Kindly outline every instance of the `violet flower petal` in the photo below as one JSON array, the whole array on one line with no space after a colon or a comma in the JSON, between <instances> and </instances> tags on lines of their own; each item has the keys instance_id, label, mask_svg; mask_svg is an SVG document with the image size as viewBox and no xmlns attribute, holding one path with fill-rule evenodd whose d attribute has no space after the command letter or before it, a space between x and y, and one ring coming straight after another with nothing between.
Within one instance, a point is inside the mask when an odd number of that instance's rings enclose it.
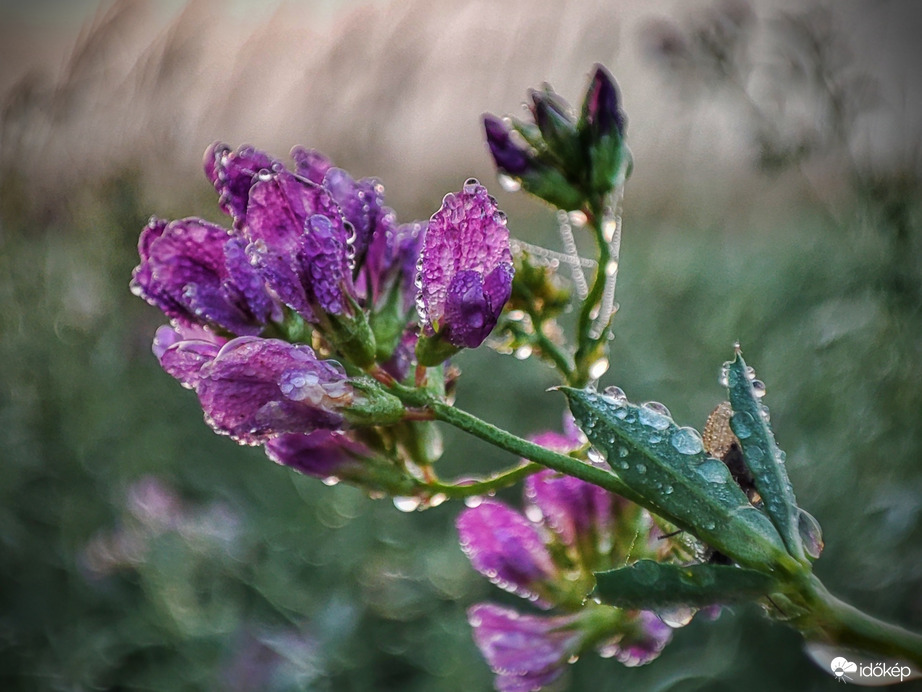
<instances>
[{"instance_id":1,"label":"violet flower petal","mask_svg":"<svg viewBox=\"0 0 922 692\"><path fill-rule=\"evenodd\" d=\"M318 360L311 348L277 340L252 337L239 337L227 343L212 361L202 367L196 389L208 423L217 433L228 435L242 444L257 444L281 433L309 433L318 429L337 429L343 425L343 417L338 409L351 403L352 390L341 367L333 362Z\"/></svg>"},{"instance_id":2,"label":"violet flower petal","mask_svg":"<svg viewBox=\"0 0 922 692\"><path fill-rule=\"evenodd\" d=\"M186 388L194 389L200 378L201 369L215 358L220 349L227 340L212 333L197 325L189 327L183 326L173 327L165 325L157 329L152 346L152 350L165 371L179 381Z\"/></svg>"},{"instance_id":3,"label":"violet flower petal","mask_svg":"<svg viewBox=\"0 0 922 692\"><path fill-rule=\"evenodd\" d=\"M472 627L475 643L491 668L496 673L495 686L502 692L534 692L554 681L562 675L570 657L578 652L583 635L574 626L578 616L557 616L553 617L520 615L517 611L487 603L480 603L468 609L468 619Z\"/></svg>"},{"instance_id":4,"label":"violet flower petal","mask_svg":"<svg viewBox=\"0 0 922 692\"><path fill-rule=\"evenodd\" d=\"M197 218L187 218L167 223L153 218L142 232L139 242L140 263L133 273L132 290L138 295L162 310L168 317L188 323L210 322L236 334L258 334L269 317L272 304L261 278L249 264L239 258L238 240L231 237L225 229Z\"/></svg>"},{"instance_id":5,"label":"violet flower petal","mask_svg":"<svg viewBox=\"0 0 922 692\"><path fill-rule=\"evenodd\" d=\"M212 183L219 195L219 207L234 219L234 227L239 231L244 223L250 189L257 180L260 173L264 171L276 171L283 168L283 164L262 151L246 145L239 147L235 152L224 143L216 142L205 151L203 166L207 177Z\"/></svg>"},{"instance_id":6,"label":"violet flower petal","mask_svg":"<svg viewBox=\"0 0 922 692\"><path fill-rule=\"evenodd\" d=\"M501 588L531 600L538 600L541 596L541 583L555 579L557 570L537 528L518 512L498 501L484 500L481 504L464 510L457 519L456 524L459 534L460 545L475 569ZM538 601L547 606L546 602Z\"/></svg>"},{"instance_id":7,"label":"violet flower petal","mask_svg":"<svg viewBox=\"0 0 922 692\"><path fill-rule=\"evenodd\" d=\"M328 313L339 314L344 310L346 290L352 290L347 249L347 235L339 208L328 191L321 187L301 180L286 171L281 171L268 179L258 181L251 190L245 232L249 245L246 251L280 299L308 319L314 320L313 305Z\"/></svg>"},{"instance_id":8,"label":"violet flower petal","mask_svg":"<svg viewBox=\"0 0 922 692\"><path fill-rule=\"evenodd\" d=\"M550 470L544 470L526 479L524 490L525 498L540 510L546 523L566 545L579 546L588 541L593 544L608 535L612 516L613 496L602 488L569 476L564 476Z\"/></svg>"},{"instance_id":9,"label":"violet flower petal","mask_svg":"<svg viewBox=\"0 0 922 692\"><path fill-rule=\"evenodd\" d=\"M667 625L657 616L653 613L648 611L639 611L633 623L629 625L630 630L613 642L599 647L600 651L607 655L613 656L622 664L629 667L634 667L647 664L657 658L673 636L673 629Z\"/></svg>"},{"instance_id":10,"label":"violet flower petal","mask_svg":"<svg viewBox=\"0 0 922 692\"><path fill-rule=\"evenodd\" d=\"M268 457L277 463L293 468L307 475L319 478L344 477L362 467L360 459L372 456L372 452L365 446L342 432L327 430L318 430L308 434L286 434L270 439L265 445L265 450Z\"/></svg>"},{"instance_id":11,"label":"violet flower petal","mask_svg":"<svg viewBox=\"0 0 922 692\"><path fill-rule=\"evenodd\" d=\"M296 164L296 172L310 181L318 185L322 184L324 177L329 169L333 167L331 160L320 152L312 149L308 149L298 146L291 150L290 155Z\"/></svg>"},{"instance_id":12,"label":"violet flower petal","mask_svg":"<svg viewBox=\"0 0 922 692\"><path fill-rule=\"evenodd\" d=\"M442 332L453 345L472 347L479 345L496 323L511 289L513 269L505 218L485 188L474 180L467 182L460 193L446 195L441 209L432 216L424 239L419 278L420 282L419 303L421 321L428 333Z\"/></svg>"}]
</instances>

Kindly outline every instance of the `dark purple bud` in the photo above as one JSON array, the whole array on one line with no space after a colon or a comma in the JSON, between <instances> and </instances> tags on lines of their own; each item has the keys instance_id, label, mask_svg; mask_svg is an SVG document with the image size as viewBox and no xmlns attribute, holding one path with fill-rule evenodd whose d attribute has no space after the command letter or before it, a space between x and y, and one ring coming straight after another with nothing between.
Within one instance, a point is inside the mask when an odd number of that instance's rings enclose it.
<instances>
[{"instance_id":1,"label":"dark purple bud","mask_svg":"<svg viewBox=\"0 0 922 692\"><path fill-rule=\"evenodd\" d=\"M623 625L625 631L615 639L599 647L600 652L607 656L612 656L625 666L634 667L646 664L654 660L671 640L673 632L672 628L667 625L654 613L647 611L637 611L635 617Z\"/></svg>"},{"instance_id":2,"label":"dark purple bud","mask_svg":"<svg viewBox=\"0 0 922 692\"><path fill-rule=\"evenodd\" d=\"M346 293L352 291L347 232L338 206L327 189L300 179L287 171L281 171L257 182L251 190L244 232L249 243L247 253L252 263L257 266L267 282L283 301L309 320L316 320L315 310L330 314L343 314L347 302Z\"/></svg>"},{"instance_id":3,"label":"dark purple bud","mask_svg":"<svg viewBox=\"0 0 922 692\"><path fill-rule=\"evenodd\" d=\"M211 361L202 366L195 387L207 421L216 432L228 435L242 444L258 444L282 433L309 433L319 429L337 429L344 423L340 410L352 402L353 393L344 371L338 363L318 360L312 349L305 345L294 345L278 340L253 337L239 337L227 343Z\"/></svg>"},{"instance_id":4,"label":"dark purple bud","mask_svg":"<svg viewBox=\"0 0 922 692\"><path fill-rule=\"evenodd\" d=\"M265 445L265 450L268 457L277 463L293 468L302 473L319 478L346 478L355 473L360 473L363 459L369 458L373 454L366 446L354 440L342 431L318 430L309 434L289 434L281 435L270 440Z\"/></svg>"},{"instance_id":5,"label":"dark purple bud","mask_svg":"<svg viewBox=\"0 0 922 692\"><path fill-rule=\"evenodd\" d=\"M537 528L518 512L498 501L484 500L480 505L463 510L456 522L461 546L475 569L501 588L534 601L540 599L546 590L542 587L542 583L552 581L557 575L557 569ZM540 601L546 608L549 604L545 601Z\"/></svg>"},{"instance_id":6,"label":"dark purple bud","mask_svg":"<svg viewBox=\"0 0 922 692\"><path fill-rule=\"evenodd\" d=\"M483 118L488 147L498 169L512 176L521 176L529 172L532 168L532 155L528 148L515 142L512 136L511 131L501 119L486 113Z\"/></svg>"},{"instance_id":7,"label":"dark purple bud","mask_svg":"<svg viewBox=\"0 0 922 692\"><path fill-rule=\"evenodd\" d=\"M296 172L307 179L316 184L322 184L324 177L329 169L333 167L331 160L323 154L315 150L309 150L302 147L296 147L291 150L290 156L296 162Z\"/></svg>"},{"instance_id":8,"label":"dark purple bud","mask_svg":"<svg viewBox=\"0 0 922 692\"><path fill-rule=\"evenodd\" d=\"M207 177L211 181L219 195L219 207L234 219L234 227L239 231L243 224L250 190L261 172L271 172L283 168L283 164L265 153L250 146L241 146L235 152L224 143L216 142L207 149L204 156L204 169Z\"/></svg>"},{"instance_id":9,"label":"dark purple bud","mask_svg":"<svg viewBox=\"0 0 922 692\"><path fill-rule=\"evenodd\" d=\"M495 685L500 692L535 692L548 685L562 675L570 658L579 653L583 638L582 632L576 628L577 616L561 616L551 617L522 615L514 610L482 602L468 609L468 619L473 629L474 641L496 676Z\"/></svg>"},{"instance_id":10,"label":"dark purple bud","mask_svg":"<svg viewBox=\"0 0 922 692\"><path fill-rule=\"evenodd\" d=\"M421 255L420 288L418 304L421 322L427 335L439 334L457 348L479 346L495 326L502 310L511 293L512 279L514 274L505 217L497 208L495 201L476 180L470 179L460 193L446 195L442 207L430 220Z\"/></svg>"},{"instance_id":11,"label":"dark purple bud","mask_svg":"<svg viewBox=\"0 0 922 692\"><path fill-rule=\"evenodd\" d=\"M598 541L606 539L610 531L613 499L610 493L597 486L569 476L564 476L549 470L545 470L526 479L524 492L527 500L539 509L546 523L566 545L590 548ZM559 451L569 451L573 447Z\"/></svg>"},{"instance_id":12,"label":"dark purple bud","mask_svg":"<svg viewBox=\"0 0 922 692\"><path fill-rule=\"evenodd\" d=\"M592 132L597 136L604 136L616 131L619 138L623 138L626 123L624 113L620 110L618 90L613 78L604 66L597 64L588 90L585 99L583 110L583 117Z\"/></svg>"},{"instance_id":13,"label":"dark purple bud","mask_svg":"<svg viewBox=\"0 0 922 692\"><path fill-rule=\"evenodd\" d=\"M242 240L230 236L225 229L200 219L188 218L169 223L153 218L142 232L139 242L140 265L133 272L132 291L163 311L169 318L187 323L209 323L217 325L235 334L250 335L259 333L270 316L273 306L262 279L246 260L242 248Z\"/></svg>"}]
</instances>

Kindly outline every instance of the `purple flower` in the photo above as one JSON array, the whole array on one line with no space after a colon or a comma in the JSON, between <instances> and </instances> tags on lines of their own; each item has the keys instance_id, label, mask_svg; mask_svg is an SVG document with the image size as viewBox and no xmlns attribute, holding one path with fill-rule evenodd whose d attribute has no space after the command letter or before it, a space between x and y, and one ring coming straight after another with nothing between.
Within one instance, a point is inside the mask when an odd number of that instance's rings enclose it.
<instances>
[{"instance_id":1,"label":"purple flower","mask_svg":"<svg viewBox=\"0 0 922 692\"><path fill-rule=\"evenodd\" d=\"M570 657L579 653L584 635L575 627L579 616L559 616L553 617L520 615L518 611L484 603L468 609L468 619L472 627L475 643L496 675L495 686L501 692L534 692L549 684L561 676Z\"/></svg>"},{"instance_id":2,"label":"purple flower","mask_svg":"<svg viewBox=\"0 0 922 692\"><path fill-rule=\"evenodd\" d=\"M279 170L284 166L264 152L245 145L234 151L227 145L221 142L215 142L205 152L203 164L206 176L212 183L219 195L219 207L234 219L234 226L238 231L244 223L250 189L261 173Z\"/></svg>"},{"instance_id":3,"label":"purple flower","mask_svg":"<svg viewBox=\"0 0 922 692\"><path fill-rule=\"evenodd\" d=\"M475 569L503 589L532 600L537 600L546 607L550 605L547 600L548 592L547 584L557 577L558 571L537 528L518 512L498 501L486 500L476 506L465 509L456 521L461 547L470 560Z\"/></svg>"},{"instance_id":4,"label":"purple flower","mask_svg":"<svg viewBox=\"0 0 922 692\"><path fill-rule=\"evenodd\" d=\"M225 344L213 359L201 366L194 384L207 421L216 432L228 435L242 444L257 444L282 433L309 433L319 429L335 429L341 426L344 420L340 410L352 402L353 392L341 367L336 362L319 360L308 346L291 344L278 340L253 337L239 337Z\"/></svg>"},{"instance_id":5,"label":"purple flower","mask_svg":"<svg viewBox=\"0 0 922 692\"><path fill-rule=\"evenodd\" d=\"M152 350L165 371L179 381L185 388L194 389L198 383L202 368L213 360L227 340L217 336L200 327L182 328L175 329L165 325L157 329L154 340Z\"/></svg>"},{"instance_id":6,"label":"purple flower","mask_svg":"<svg viewBox=\"0 0 922 692\"><path fill-rule=\"evenodd\" d=\"M319 430L306 434L286 434L270 439L265 445L265 450L268 457L277 463L296 469L302 473L322 479L331 477L345 478L362 473L362 460L371 456L372 452L364 445L354 440L341 431L325 430Z\"/></svg>"},{"instance_id":7,"label":"purple flower","mask_svg":"<svg viewBox=\"0 0 922 692\"><path fill-rule=\"evenodd\" d=\"M403 294L402 308L408 312L412 307L416 291L415 282L418 262L427 228L427 222L419 222L397 225L391 213L379 223L369 246L360 280L365 294L370 304L375 306L395 285Z\"/></svg>"},{"instance_id":8,"label":"purple flower","mask_svg":"<svg viewBox=\"0 0 922 692\"><path fill-rule=\"evenodd\" d=\"M512 279L514 273L505 218L485 188L472 179L466 182L460 194L447 194L440 210L431 217L424 241L421 260L419 304L421 321L427 335L437 334L457 348L479 346L495 326L503 307L511 294Z\"/></svg>"},{"instance_id":9,"label":"purple flower","mask_svg":"<svg viewBox=\"0 0 922 692\"><path fill-rule=\"evenodd\" d=\"M132 291L163 311L169 317L185 324L212 323L235 334L246 335L258 334L272 313L273 303L260 276L249 264L243 251L243 240L229 235L225 229L197 218L187 218L168 223L159 219L152 219L142 232L139 242L140 263L133 272Z\"/></svg>"},{"instance_id":10,"label":"purple flower","mask_svg":"<svg viewBox=\"0 0 922 692\"><path fill-rule=\"evenodd\" d=\"M319 151L296 146L290 152L291 158L295 161L296 165L295 172L316 184L322 184L325 175L329 169L333 167L331 160Z\"/></svg>"},{"instance_id":11,"label":"purple flower","mask_svg":"<svg viewBox=\"0 0 922 692\"><path fill-rule=\"evenodd\" d=\"M634 667L646 664L657 658L667 644L671 641L673 629L667 625L654 613L647 611L637 611L636 615L629 623L625 625L626 631L607 643L598 647L603 656L612 656L625 666Z\"/></svg>"},{"instance_id":12,"label":"purple flower","mask_svg":"<svg viewBox=\"0 0 922 692\"><path fill-rule=\"evenodd\" d=\"M288 171L281 170L255 182L250 190L244 232L249 243L247 254L282 300L306 318L315 321L320 318L317 313L340 314L345 312L352 286L347 233L339 207L328 190L296 176Z\"/></svg>"}]
</instances>

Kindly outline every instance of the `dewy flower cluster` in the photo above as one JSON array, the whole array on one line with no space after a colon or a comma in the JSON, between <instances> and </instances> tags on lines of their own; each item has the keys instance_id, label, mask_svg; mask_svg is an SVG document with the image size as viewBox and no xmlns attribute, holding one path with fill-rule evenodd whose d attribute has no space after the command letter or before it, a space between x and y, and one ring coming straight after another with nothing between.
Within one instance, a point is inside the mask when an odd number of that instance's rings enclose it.
<instances>
[{"instance_id":1,"label":"dewy flower cluster","mask_svg":"<svg viewBox=\"0 0 922 692\"><path fill-rule=\"evenodd\" d=\"M140 263L133 273L132 291L163 311L171 323L157 331L153 349L164 370L197 394L210 427L244 445L264 444L269 458L313 475L367 481L375 465L368 460L395 452L374 436L350 434L350 425L397 425L406 415L404 404L377 385L379 381L403 381L412 376L416 362L435 367L462 348L477 348L492 331L511 292L513 269L505 218L482 185L469 179L459 193L447 195L431 221L400 224L385 202L383 185L371 178L356 180L318 152L294 148L292 168L258 150L214 144L205 154L204 169L219 196L219 206L231 219L231 230L194 217L167 222L154 217L140 235Z\"/></svg>"},{"instance_id":2,"label":"dewy flower cluster","mask_svg":"<svg viewBox=\"0 0 922 692\"><path fill-rule=\"evenodd\" d=\"M475 641L496 675L497 689L503 692L531 692L561 677L569 660L592 648L629 666L643 665L656 658L671 638L672 628L652 612L614 608L586 600L596 584L593 573L645 559L669 561L682 555L685 547L663 536L649 512L594 485L546 469L526 479L524 489L525 509L523 514L500 501L488 499L464 510L456 521L461 544L475 569L501 588L529 600L542 609L559 608L566 615L524 615L515 610L488 603L477 604L468 611ZM566 454L585 443L572 421L566 434L550 432L535 437L535 442Z\"/></svg>"}]
</instances>

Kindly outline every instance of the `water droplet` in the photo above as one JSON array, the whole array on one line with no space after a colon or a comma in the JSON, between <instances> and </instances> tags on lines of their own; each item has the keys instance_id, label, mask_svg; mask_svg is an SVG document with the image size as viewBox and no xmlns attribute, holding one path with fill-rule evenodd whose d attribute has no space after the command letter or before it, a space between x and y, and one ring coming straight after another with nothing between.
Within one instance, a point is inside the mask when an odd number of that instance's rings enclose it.
<instances>
[{"instance_id":1,"label":"water droplet","mask_svg":"<svg viewBox=\"0 0 922 692\"><path fill-rule=\"evenodd\" d=\"M521 181L506 174L498 174L498 182L503 189L508 192L515 192L521 190Z\"/></svg>"},{"instance_id":2,"label":"water droplet","mask_svg":"<svg viewBox=\"0 0 922 692\"><path fill-rule=\"evenodd\" d=\"M272 179L273 175L271 170L264 168L259 170L257 174L257 178L262 182L266 182Z\"/></svg>"},{"instance_id":3,"label":"water droplet","mask_svg":"<svg viewBox=\"0 0 922 692\"><path fill-rule=\"evenodd\" d=\"M479 507L482 503L484 498L479 495L475 495L464 498L464 503L466 507L472 508Z\"/></svg>"},{"instance_id":4,"label":"water droplet","mask_svg":"<svg viewBox=\"0 0 922 692\"><path fill-rule=\"evenodd\" d=\"M689 455L694 455L703 451L703 442L699 433L692 428L686 427L681 427L674 431L670 440L671 444L679 453Z\"/></svg>"},{"instance_id":5,"label":"water droplet","mask_svg":"<svg viewBox=\"0 0 922 692\"><path fill-rule=\"evenodd\" d=\"M448 498L446 494L442 493L438 493L431 496L425 506L427 508L437 507L445 502Z\"/></svg>"},{"instance_id":6,"label":"water droplet","mask_svg":"<svg viewBox=\"0 0 922 692\"><path fill-rule=\"evenodd\" d=\"M420 499L412 496L404 497L398 496L393 498L393 503L396 509L402 512L412 512L417 510L421 504Z\"/></svg>"},{"instance_id":7,"label":"water droplet","mask_svg":"<svg viewBox=\"0 0 922 692\"><path fill-rule=\"evenodd\" d=\"M602 391L603 396L613 401L613 403L620 404L627 403L627 398L624 392L620 387L614 386L608 386Z\"/></svg>"},{"instance_id":8,"label":"water droplet","mask_svg":"<svg viewBox=\"0 0 922 692\"><path fill-rule=\"evenodd\" d=\"M746 377L751 381L756 379L756 374L754 368L751 366L746 366L745 371Z\"/></svg>"},{"instance_id":9,"label":"water droplet","mask_svg":"<svg viewBox=\"0 0 922 692\"><path fill-rule=\"evenodd\" d=\"M329 476L322 479L322 483L327 486L330 487L337 485L340 481L339 477L333 476Z\"/></svg>"},{"instance_id":10,"label":"water droplet","mask_svg":"<svg viewBox=\"0 0 922 692\"><path fill-rule=\"evenodd\" d=\"M683 627L689 624L695 615L696 610L686 606L677 606L677 607L665 609L657 612L658 617L667 625L674 629Z\"/></svg>"},{"instance_id":11,"label":"water droplet","mask_svg":"<svg viewBox=\"0 0 922 692\"><path fill-rule=\"evenodd\" d=\"M718 382L720 386L725 387L729 387L729 373L730 363L726 361L722 366L719 373Z\"/></svg>"},{"instance_id":12,"label":"water droplet","mask_svg":"<svg viewBox=\"0 0 922 692\"><path fill-rule=\"evenodd\" d=\"M720 461L713 459L707 459L696 468L696 472L708 483L721 484L725 484L729 476L729 472L726 466Z\"/></svg>"},{"instance_id":13,"label":"water droplet","mask_svg":"<svg viewBox=\"0 0 922 692\"><path fill-rule=\"evenodd\" d=\"M752 416L747 412L744 411L739 413L735 413L731 420L731 427L733 431L740 440L748 439L752 434L754 423Z\"/></svg>"},{"instance_id":14,"label":"water droplet","mask_svg":"<svg viewBox=\"0 0 922 692\"><path fill-rule=\"evenodd\" d=\"M588 372L590 379L597 380L603 376L608 369L610 364L607 358L601 358L593 363L589 368Z\"/></svg>"},{"instance_id":15,"label":"water droplet","mask_svg":"<svg viewBox=\"0 0 922 692\"><path fill-rule=\"evenodd\" d=\"M629 451L629 450L626 446L622 445L618 447L618 453L619 457L623 458L628 456L630 452Z\"/></svg>"},{"instance_id":16,"label":"water droplet","mask_svg":"<svg viewBox=\"0 0 922 692\"><path fill-rule=\"evenodd\" d=\"M763 398L766 392L766 388L765 383L758 379L752 381L751 386L752 384L753 395L757 398Z\"/></svg>"},{"instance_id":17,"label":"water droplet","mask_svg":"<svg viewBox=\"0 0 922 692\"><path fill-rule=\"evenodd\" d=\"M643 464L635 464L635 469L637 473L642 475L646 473L646 466Z\"/></svg>"},{"instance_id":18,"label":"water droplet","mask_svg":"<svg viewBox=\"0 0 922 692\"><path fill-rule=\"evenodd\" d=\"M521 346L514 351L514 357L519 360L524 360L528 358L532 355L532 347L527 344Z\"/></svg>"},{"instance_id":19,"label":"water droplet","mask_svg":"<svg viewBox=\"0 0 922 692\"><path fill-rule=\"evenodd\" d=\"M666 484L662 489L663 494L668 495L670 495L673 491L674 490L672 485L671 485Z\"/></svg>"},{"instance_id":20,"label":"water droplet","mask_svg":"<svg viewBox=\"0 0 922 692\"><path fill-rule=\"evenodd\" d=\"M657 402L645 402L638 410L638 418L641 424L659 431L667 429L670 424L669 411L661 404Z\"/></svg>"},{"instance_id":21,"label":"water droplet","mask_svg":"<svg viewBox=\"0 0 922 692\"><path fill-rule=\"evenodd\" d=\"M618 262L615 260L610 260L605 267L605 274L610 277L616 275L618 268Z\"/></svg>"},{"instance_id":22,"label":"water droplet","mask_svg":"<svg viewBox=\"0 0 922 692\"><path fill-rule=\"evenodd\" d=\"M575 210L577 211L572 211L567 214L567 218L571 225L577 227L581 227L585 226L588 220L586 215L583 211Z\"/></svg>"}]
</instances>

